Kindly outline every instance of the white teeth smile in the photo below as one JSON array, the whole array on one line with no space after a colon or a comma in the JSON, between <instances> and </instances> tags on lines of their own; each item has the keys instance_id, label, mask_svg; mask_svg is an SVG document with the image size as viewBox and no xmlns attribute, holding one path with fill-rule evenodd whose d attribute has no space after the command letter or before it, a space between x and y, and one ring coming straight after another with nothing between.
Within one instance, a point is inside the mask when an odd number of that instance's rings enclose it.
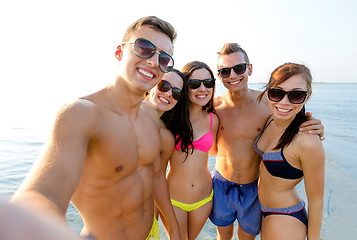
<instances>
[{"instance_id":1,"label":"white teeth smile","mask_svg":"<svg viewBox=\"0 0 357 240\"><path fill-rule=\"evenodd\" d=\"M241 82L241 80L236 80L238 81L230 81L229 84L231 85L235 85Z\"/></svg>"},{"instance_id":2,"label":"white teeth smile","mask_svg":"<svg viewBox=\"0 0 357 240\"><path fill-rule=\"evenodd\" d=\"M159 96L159 100L160 100L168 104L170 104L170 103L167 99L160 97Z\"/></svg>"},{"instance_id":3,"label":"white teeth smile","mask_svg":"<svg viewBox=\"0 0 357 240\"><path fill-rule=\"evenodd\" d=\"M139 72L144 75L150 78L154 77L152 76L154 75L142 69L138 69Z\"/></svg>"},{"instance_id":4,"label":"white teeth smile","mask_svg":"<svg viewBox=\"0 0 357 240\"><path fill-rule=\"evenodd\" d=\"M278 111L285 113L291 111L286 109L277 108Z\"/></svg>"},{"instance_id":5,"label":"white teeth smile","mask_svg":"<svg viewBox=\"0 0 357 240\"><path fill-rule=\"evenodd\" d=\"M196 95L197 98L204 98L208 95Z\"/></svg>"}]
</instances>

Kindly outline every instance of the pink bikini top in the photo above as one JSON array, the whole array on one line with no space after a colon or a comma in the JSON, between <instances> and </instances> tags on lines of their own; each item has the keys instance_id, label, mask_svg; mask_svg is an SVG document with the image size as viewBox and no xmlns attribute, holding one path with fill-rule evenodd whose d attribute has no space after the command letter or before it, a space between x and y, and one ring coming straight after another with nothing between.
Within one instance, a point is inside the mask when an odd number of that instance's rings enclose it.
<instances>
[{"instance_id":1,"label":"pink bikini top","mask_svg":"<svg viewBox=\"0 0 357 240\"><path fill-rule=\"evenodd\" d=\"M204 152L208 152L212 146L213 142L212 125L212 113L210 113L210 132L208 132L195 141L193 141L193 148ZM175 150L181 150L181 142L180 142L176 145ZM177 135L176 138L177 140ZM191 145L190 148L192 147Z\"/></svg>"}]
</instances>

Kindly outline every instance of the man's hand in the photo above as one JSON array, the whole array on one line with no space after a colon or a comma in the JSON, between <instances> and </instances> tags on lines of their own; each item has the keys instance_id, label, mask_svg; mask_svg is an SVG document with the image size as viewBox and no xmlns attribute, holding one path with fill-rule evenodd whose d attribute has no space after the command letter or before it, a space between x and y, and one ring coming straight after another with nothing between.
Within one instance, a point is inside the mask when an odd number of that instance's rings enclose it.
<instances>
[{"instance_id":1,"label":"man's hand","mask_svg":"<svg viewBox=\"0 0 357 240\"><path fill-rule=\"evenodd\" d=\"M306 115L308 119L309 120L305 122L300 125L299 131L307 131L308 135L309 134L319 135L321 141L325 140L324 133L324 127L322 124L321 120L313 118L311 113L307 111Z\"/></svg>"}]
</instances>

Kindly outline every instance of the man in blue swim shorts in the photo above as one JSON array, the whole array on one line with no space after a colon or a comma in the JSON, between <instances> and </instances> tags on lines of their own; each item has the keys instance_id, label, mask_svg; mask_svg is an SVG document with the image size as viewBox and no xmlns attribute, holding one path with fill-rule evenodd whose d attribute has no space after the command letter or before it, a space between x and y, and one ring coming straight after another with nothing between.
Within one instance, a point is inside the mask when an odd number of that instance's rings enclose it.
<instances>
[{"instance_id":1,"label":"man in blue swim shorts","mask_svg":"<svg viewBox=\"0 0 357 240\"><path fill-rule=\"evenodd\" d=\"M236 219L238 220L240 227L243 231L252 235L257 235L260 231L261 219L260 204L257 193L258 189L257 188L258 179L251 183L247 184L238 184L227 180L218 172L215 169L212 174L213 175L212 182L213 180L214 195L213 208L210 215L210 219L216 226L225 227L234 223Z\"/></svg>"},{"instance_id":2,"label":"man in blue swim shorts","mask_svg":"<svg viewBox=\"0 0 357 240\"><path fill-rule=\"evenodd\" d=\"M254 239L259 234L261 222L261 212L257 189L258 179L259 173L260 157L254 150L254 140L261 132L271 112L265 99L260 102L257 99L261 92L248 88L248 78L252 73L252 65L249 60L247 53L236 43L226 43L218 53L217 70L218 68L218 76L228 91L225 95L219 96L214 99L214 105L220 120L220 125L217 136L217 145L210 150L210 155L217 155L215 169L212 174L213 178L214 201L210 219L217 227L217 239L232 239L235 219L238 219L238 240ZM323 134L323 127L318 119L312 119L308 116L311 119L300 126L303 131L310 130L309 133L320 135L320 140L324 139Z\"/></svg>"}]
</instances>

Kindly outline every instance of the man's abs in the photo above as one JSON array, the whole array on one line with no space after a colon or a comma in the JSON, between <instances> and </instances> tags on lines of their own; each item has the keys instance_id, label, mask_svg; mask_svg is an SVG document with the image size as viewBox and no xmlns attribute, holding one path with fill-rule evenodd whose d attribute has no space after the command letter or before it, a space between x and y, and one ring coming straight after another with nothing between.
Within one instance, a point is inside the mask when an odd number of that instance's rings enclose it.
<instances>
[{"instance_id":1,"label":"man's abs","mask_svg":"<svg viewBox=\"0 0 357 240\"><path fill-rule=\"evenodd\" d=\"M233 158L234 157L224 156L218 154L216 158L216 164L215 168L224 178L232 182L242 184L246 184L250 183L254 181L258 178L259 174L259 168L260 160L258 156L249 156L242 154L241 156Z\"/></svg>"}]
</instances>

